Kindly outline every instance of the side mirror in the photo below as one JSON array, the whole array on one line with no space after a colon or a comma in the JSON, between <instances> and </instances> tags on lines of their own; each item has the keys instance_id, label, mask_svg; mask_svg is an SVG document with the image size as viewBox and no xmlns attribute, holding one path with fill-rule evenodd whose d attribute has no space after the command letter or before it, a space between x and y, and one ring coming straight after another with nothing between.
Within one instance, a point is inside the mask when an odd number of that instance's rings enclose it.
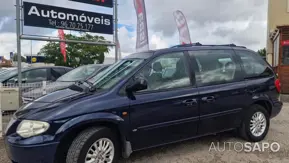
<instances>
[{"instance_id":1,"label":"side mirror","mask_svg":"<svg viewBox=\"0 0 289 163\"><path fill-rule=\"evenodd\" d=\"M138 78L134 80L130 86L129 84L126 88L126 92L128 93L131 93L147 89L148 87L147 81L143 78Z\"/></svg>"}]
</instances>

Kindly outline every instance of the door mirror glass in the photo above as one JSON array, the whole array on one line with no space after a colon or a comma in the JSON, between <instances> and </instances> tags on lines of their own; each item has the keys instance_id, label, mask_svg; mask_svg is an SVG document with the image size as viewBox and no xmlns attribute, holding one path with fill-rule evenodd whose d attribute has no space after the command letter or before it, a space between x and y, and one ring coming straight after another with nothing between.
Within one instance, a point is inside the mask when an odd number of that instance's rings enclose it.
<instances>
[{"instance_id":1,"label":"door mirror glass","mask_svg":"<svg viewBox=\"0 0 289 163\"><path fill-rule=\"evenodd\" d=\"M126 91L131 93L134 92L140 91L142 90L146 90L148 86L147 81L143 78L137 78L131 83L133 84L131 84L126 87Z\"/></svg>"}]
</instances>

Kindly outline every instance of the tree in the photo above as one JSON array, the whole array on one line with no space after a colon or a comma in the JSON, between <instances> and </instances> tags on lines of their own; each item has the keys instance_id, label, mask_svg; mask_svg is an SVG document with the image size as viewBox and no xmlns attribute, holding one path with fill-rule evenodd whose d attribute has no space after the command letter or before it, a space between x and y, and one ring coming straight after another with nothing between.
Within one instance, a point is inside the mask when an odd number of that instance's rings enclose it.
<instances>
[{"instance_id":1,"label":"tree","mask_svg":"<svg viewBox=\"0 0 289 163\"><path fill-rule=\"evenodd\" d=\"M104 55L109 52L109 48L107 46L101 45L92 45L76 43L67 43L66 50L66 57L67 59L65 64L63 56L61 53L60 48L60 43L58 42L51 42L47 44L40 50L40 54L44 54L46 63L53 63L57 66L62 66L77 67L81 65L92 64L96 61L98 63L103 63L104 59ZM101 36L94 36L85 33L80 36L70 35L72 34L67 34L66 33L65 38L71 40L77 40L81 41L85 40L94 42L92 41L104 42L105 38Z\"/></svg>"},{"instance_id":2,"label":"tree","mask_svg":"<svg viewBox=\"0 0 289 163\"><path fill-rule=\"evenodd\" d=\"M16 54L14 54L13 59L14 62L17 62L18 60L18 55ZM26 58L22 56L21 55L21 60L22 62L26 62Z\"/></svg>"},{"instance_id":3,"label":"tree","mask_svg":"<svg viewBox=\"0 0 289 163\"><path fill-rule=\"evenodd\" d=\"M257 51L259 54L260 55L263 57L267 56L266 55L266 49L264 48L262 49L261 49Z\"/></svg>"}]
</instances>

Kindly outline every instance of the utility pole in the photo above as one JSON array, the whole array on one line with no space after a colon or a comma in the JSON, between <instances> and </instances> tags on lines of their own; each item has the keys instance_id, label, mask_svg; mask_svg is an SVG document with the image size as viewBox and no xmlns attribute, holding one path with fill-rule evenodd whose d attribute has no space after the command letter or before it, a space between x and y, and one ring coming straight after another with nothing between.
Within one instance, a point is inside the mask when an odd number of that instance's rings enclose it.
<instances>
[{"instance_id":1,"label":"utility pole","mask_svg":"<svg viewBox=\"0 0 289 163\"><path fill-rule=\"evenodd\" d=\"M21 11L20 0L16 0L16 30L17 46L17 56L18 72L18 79L19 95L19 104L21 107L22 101L21 95L22 81L21 64L21 42L20 37L21 33L20 35L21 29L21 19L20 21L21 15Z\"/></svg>"},{"instance_id":2,"label":"utility pole","mask_svg":"<svg viewBox=\"0 0 289 163\"><path fill-rule=\"evenodd\" d=\"M114 40L113 38L115 45L115 62L119 61L118 60L118 49L117 45L118 37L118 9L117 11L118 5L117 0L114 0L114 23L115 23L114 26Z\"/></svg>"}]
</instances>

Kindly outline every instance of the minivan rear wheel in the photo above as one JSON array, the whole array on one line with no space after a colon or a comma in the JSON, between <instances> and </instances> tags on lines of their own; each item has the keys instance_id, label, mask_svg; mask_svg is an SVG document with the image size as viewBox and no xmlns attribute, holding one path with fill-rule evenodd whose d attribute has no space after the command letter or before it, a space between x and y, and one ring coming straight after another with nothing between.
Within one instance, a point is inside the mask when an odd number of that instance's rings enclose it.
<instances>
[{"instance_id":1,"label":"minivan rear wheel","mask_svg":"<svg viewBox=\"0 0 289 163\"><path fill-rule=\"evenodd\" d=\"M266 136L268 132L270 123L270 117L267 111L263 106L257 105L252 105L247 111L244 118L243 122L239 130L240 136L246 140L252 142L258 142L264 139Z\"/></svg>"},{"instance_id":2,"label":"minivan rear wheel","mask_svg":"<svg viewBox=\"0 0 289 163\"><path fill-rule=\"evenodd\" d=\"M115 163L117 160L119 156L119 144L116 136L112 130L108 128L104 127L95 127L87 129L79 134L74 140L69 148L66 160L67 163L95 163L93 162L102 163Z\"/></svg>"}]
</instances>

